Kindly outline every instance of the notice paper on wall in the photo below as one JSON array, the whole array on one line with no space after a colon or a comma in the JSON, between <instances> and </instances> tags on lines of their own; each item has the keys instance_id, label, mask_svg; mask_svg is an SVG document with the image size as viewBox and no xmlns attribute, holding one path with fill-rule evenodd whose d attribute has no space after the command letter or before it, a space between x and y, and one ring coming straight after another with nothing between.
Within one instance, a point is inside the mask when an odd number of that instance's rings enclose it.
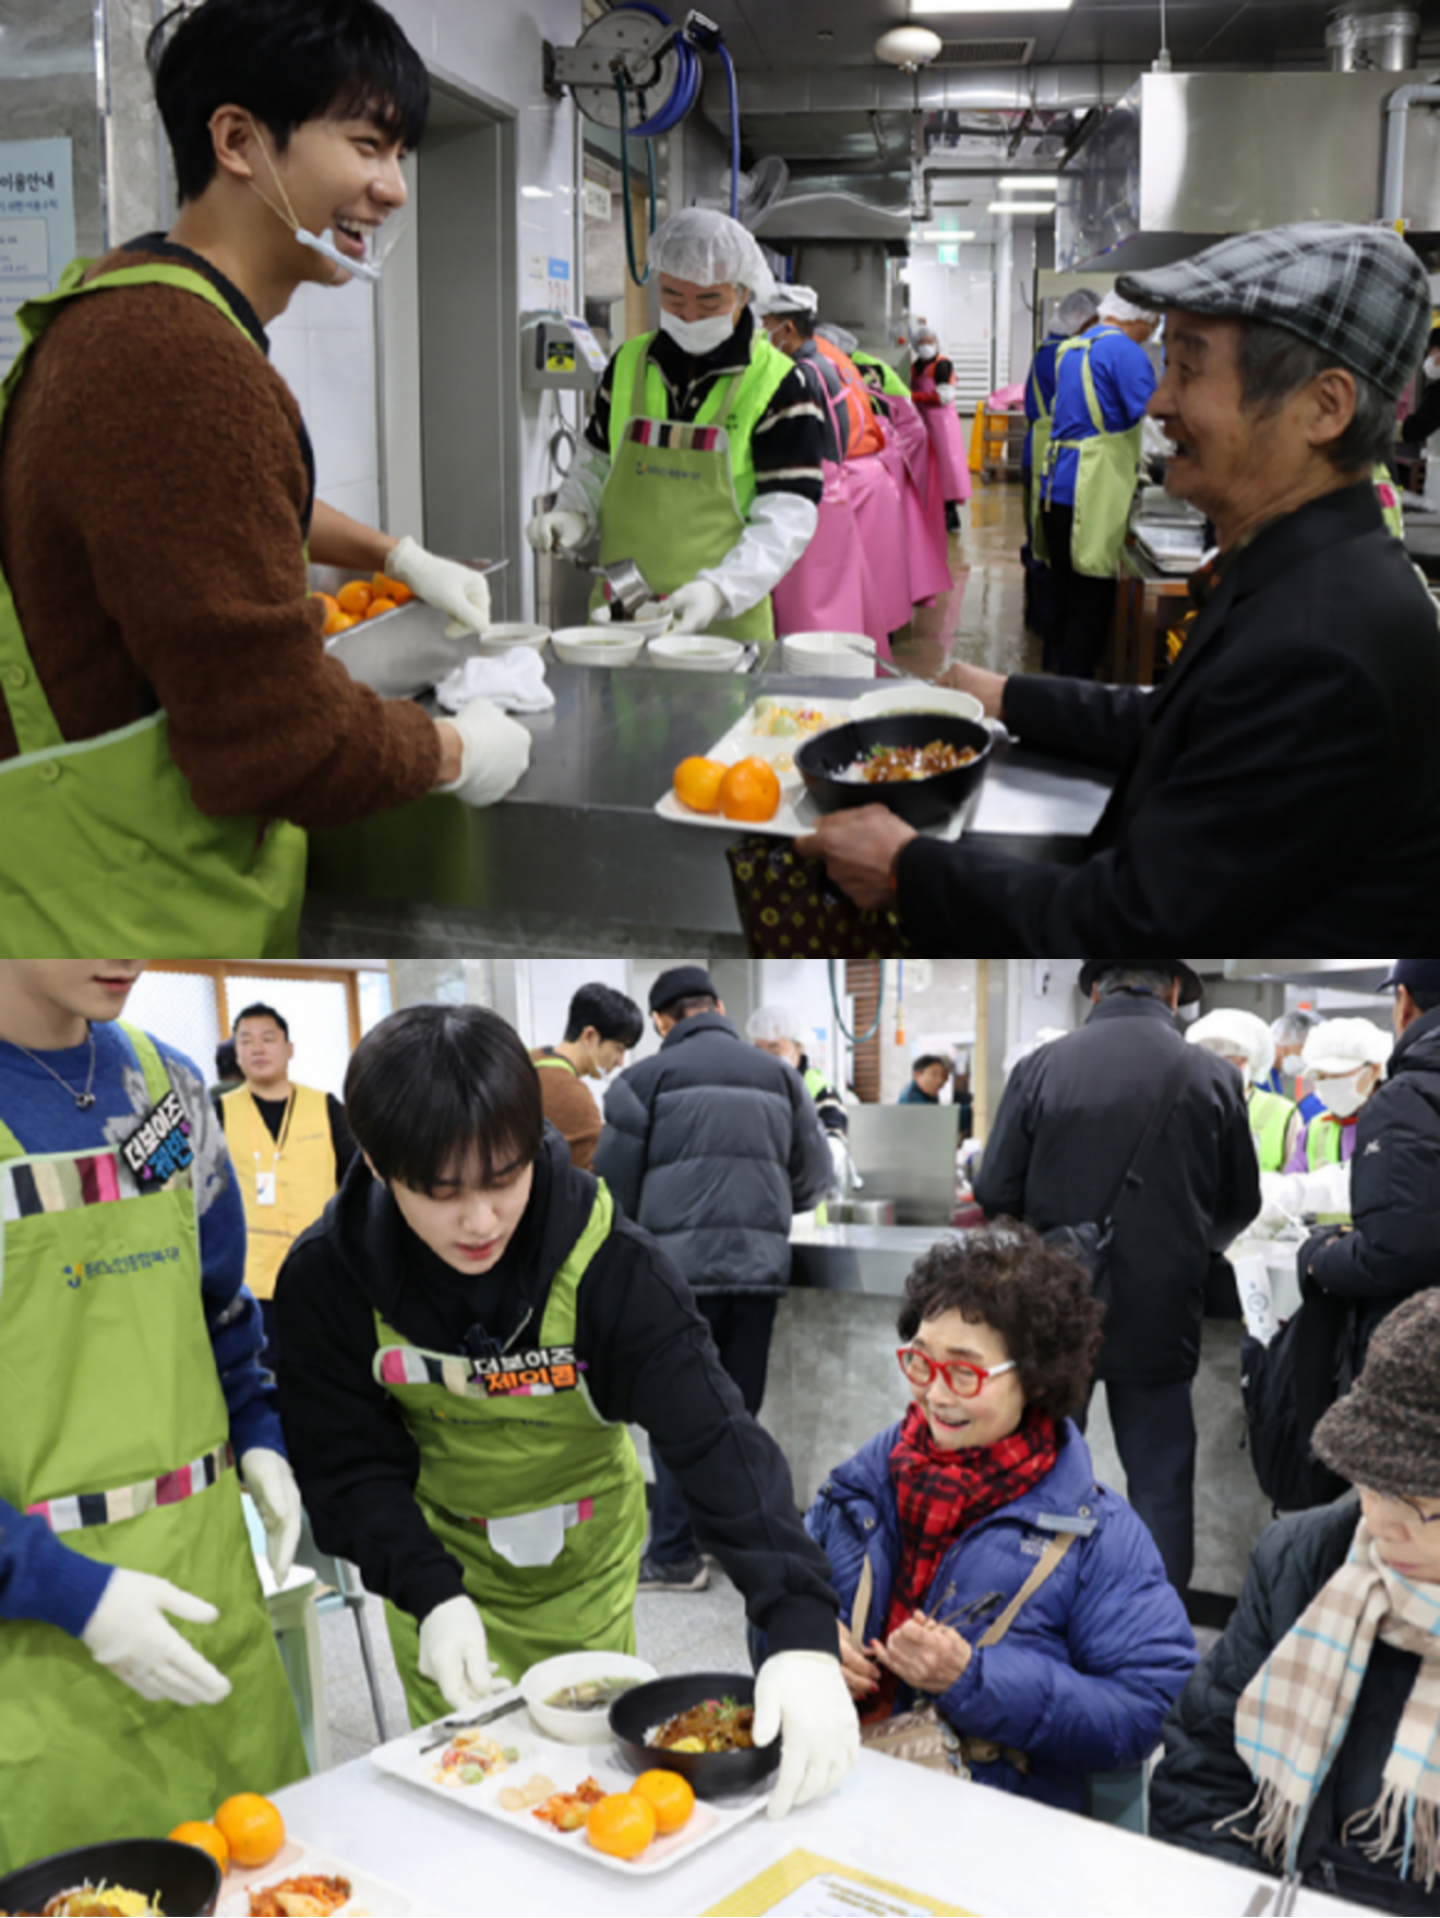
<instances>
[{"instance_id":1,"label":"notice paper on wall","mask_svg":"<svg viewBox=\"0 0 1440 1918\"><path fill-rule=\"evenodd\" d=\"M0 141L0 378L6 374L20 351L21 338L14 314L25 301L52 291L65 267L75 254L75 218L72 173L72 144L68 137L28 141Z\"/></svg>"},{"instance_id":2,"label":"notice paper on wall","mask_svg":"<svg viewBox=\"0 0 1440 1918\"><path fill-rule=\"evenodd\" d=\"M721 1901L707 1908L704 1918L812 1918L976 1918L968 1908L918 1893L811 1852L796 1848Z\"/></svg>"}]
</instances>

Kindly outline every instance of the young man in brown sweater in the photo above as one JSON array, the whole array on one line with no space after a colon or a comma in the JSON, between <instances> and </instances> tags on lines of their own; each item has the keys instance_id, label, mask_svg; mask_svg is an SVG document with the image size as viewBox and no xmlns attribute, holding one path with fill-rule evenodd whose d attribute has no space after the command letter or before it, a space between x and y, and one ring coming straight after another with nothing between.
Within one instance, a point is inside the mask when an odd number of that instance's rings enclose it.
<instances>
[{"instance_id":1,"label":"young man in brown sweater","mask_svg":"<svg viewBox=\"0 0 1440 1918\"><path fill-rule=\"evenodd\" d=\"M644 1031L643 1015L635 1001L615 989L595 981L578 988L570 1003L564 1040L557 1045L532 1048L531 1057L539 1071L545 1118L565 1136L574 1166L588 1170L604 1123L600 1110L582 1079L603 1078L624 1065L627 1051L639 1043Z\"/></svg>"},{"instance_id":2,"label":"young man in brown sweater","mask_svg":"<svg viewBox=\"0 0 1440 1918\"><path fill-rule=\"evenodd\" d=\"M381 700L323 652L320 603L307 596L306 539L311 560L388 572L474 628L489 623L484 577L354 521L315 500L312 446L293 396L268 362L265 330L303 282L342 285L365 260L366 239L407 197L399 162L424 127L430 89L422 60L375 0L205 0L174 27L157 28L156 94L174 154L181 209L173 228L114 250L84 276L158 265L199 278L113 287L60 304L29 354L5 415L0 454L0 560L17 616L0 627L0 808L55 848L89 946L107 913L117 934L148 925L144 884L127 905L111 889L116 859L89 875L84 844L90 820L107 808L103 777L85 794L65 771L103 764L94 748L161 712L165 744L156 755L171 831L148 827L144 792L124 793L143 873L164 873L150 892L194 900L194 950L210 950L204 928L253 850L302 828L334 828L443 787L478 805L500 799L528 763L529 733L483 701L438 724L412 703ZM0 852L0 947L63 938L71 909L46 902L50 877ZM304 849L298 841L285 868L285 909L255 934L258 941L293 938ZM52 757L39 787L25 765L39 745ZM331 231L329 254L296 236ZM127 757L121 786L143 784ZM243 820L227 839L212 825Z\"/></svg>"}]
</instances>

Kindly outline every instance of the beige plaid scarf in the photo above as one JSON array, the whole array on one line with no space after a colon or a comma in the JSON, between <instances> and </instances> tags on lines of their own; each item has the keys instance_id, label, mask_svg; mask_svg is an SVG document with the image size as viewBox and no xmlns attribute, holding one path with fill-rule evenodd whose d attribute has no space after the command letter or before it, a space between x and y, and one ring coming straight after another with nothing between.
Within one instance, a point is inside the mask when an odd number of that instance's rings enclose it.
<instances>
[{"instance_id":1,"label":"beige plaid scarf","mask_svg":"<svg viewBox=\"0 0 1440 1918\"><path fill-rule=\"evenodd\" d=\"M1244 1834L1274 1864L1292 1873L1310 1808L1349 1728L1356 1700L1376 1637L1421 1659L1383 1774L1384 1788L1376 1805L1348 1820L1341 1837L1377 1862L1399 1853L1399 1875L1411 1874L1430 1890L1440 1868L1440 1588L1408 1582L1383 1563L1362 1518L1347 1562L1327 1582L1242 1692L1236 1710L1234 1746L1259 1783L1256 1798L1236 1818L1258 1813L1255 1829Z\"/></svg>"}]
</instances>

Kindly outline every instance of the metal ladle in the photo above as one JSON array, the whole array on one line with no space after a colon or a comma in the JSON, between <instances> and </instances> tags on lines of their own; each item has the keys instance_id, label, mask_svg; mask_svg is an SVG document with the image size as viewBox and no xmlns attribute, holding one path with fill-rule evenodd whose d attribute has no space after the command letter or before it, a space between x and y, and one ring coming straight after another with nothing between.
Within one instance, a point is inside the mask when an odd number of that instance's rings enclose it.
<instances>
[{"instance_id":1,"label":"metal ladle","mask_svg":"<svg viewBox=\"0 0 1440 1918\"><path fill-rule=\"evenodd\" d=\"M657 597L646 581L637 564L632 559L622 559L593 567L591 570L605 581L609 589L608 601L612 619L617 621L633 619L641 606Z\"/></svg>"}]
</instances>

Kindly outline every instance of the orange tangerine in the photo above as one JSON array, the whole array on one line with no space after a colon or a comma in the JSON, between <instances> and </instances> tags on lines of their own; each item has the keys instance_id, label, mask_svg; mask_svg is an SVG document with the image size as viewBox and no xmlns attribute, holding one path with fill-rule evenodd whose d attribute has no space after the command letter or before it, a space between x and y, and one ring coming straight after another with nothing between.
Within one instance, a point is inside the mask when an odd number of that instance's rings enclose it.
<instances>
[{"instance_id":1,"label":"orange tangerine","mask_svg":"<svg viewBox=\"0 0 1440 1918\"><path fill-rule=\"evenodd\" d=\"M228 1870L230 1859L230 1848L224 1835L214 1824L197 1820L187 1820L176 1826L168 1835L170 1841L192 1845L205 1851L214 1858L222 1873Z\"/></svg>"},{"instance_id":2,"label":"orange tangerine","mask_svg":"<svg viewBox=\"0 0 1440 1918\"><path fill-rule=\"evenodd\" d=\"M353 627L362 622L354 616L338 611L335 618L327 623L322 636L328 638Z\"/></svg>"},{"instance_id":3,"label":"orange tangerine","mask_svg":"<svg viewBox=\"0 0 1440 1918\"><path fill-rule=\"evenodd\" d=\"M686 807L700 812L713 813L718 810L720 790L728 768L719 762L698 756L691 756L681 762L673 774L673 785L677 797Z\"/></svg>"},{"instance_id":4,"label":"orange tangerine","mask_svg":"<svg viewBox=\"0 0 1440 1918\"><path fill-rule=\"evenodd\" d=\"M657 1831L662 1835L679 1831L688 1821L695 1806L695 1794L687 1779L668 1769L656 1768L641 1773L630 1788L632 1793L645 1799L655 1811Z\"/></svg>"},{"instance_id":5,"label":"orange tangerine","mask_svg":"<svg viewBox=\"0 0 1440 1918\"><path fill-rule=\"evenodd\" d=\"M589 1811L586 1826L589 1842L604 1853L623 1859L632 1859L644 1852L657 1833L657 1818L653 1806L645 1799L631 1792L603 1796Z\"/></svg>"},{"instance_id":6,"label":"orange tangerine","mask_svg":"<svg viewBox=\"0 0 1440 1918\"><path fill-rule=\"evenodd\" d=\"M403 605L414 597L412 590L401 582L382 573L373 574L371 585L376 596L389 598L397 605Z\"/></svg>"},{"instance_id":7,"label":"orange tangerine","mask_svg":"<svg viewBox=\"0 0 1440 1918\"><path fill-rule=\"evenodd\" d=\"M364 614L364 618L371 619L381 616L396 609L397 602L387 597L379 596L372 599Z\"/></svg>"},{"instance_id":8,"label":"orange tangerine","mask_svg":"<svg viewBox=\"0 0 1440 1918\"><path fill-rule=\"evenodd\" d=\"M773 768L763 759L753 756L742 759L726 771L719 789L720 809L727 819L745 822L760 822L773 818L779 807L781 795L780 781Z\"/></svg>"},{"instance_id":9,"label":"orange tangerine","mask_svg":"<svg viewBox=\"0 0 1440 1918\"><path fill-rule=\"evenodd\" d=\"M372 586L367 582L353 579L340 587L334 597L343 612L358 617L363 615L375 596Z\"/></svg>"},{"instance_id":10,"label":"orange tangerine","mask_svg":"<svg viewBox=\"0 0 1440 1918\"><path fill-rule=\"evenodd\" d=\"M285 1827L282 1815L270 1800L256 1793L239 1793L227 1799L215 1813L214 1822L228 1844L231 1856L237 1865L249 1867L267 1864L279 1851L285 1840Z\"/></svg>"}]
</instances>

